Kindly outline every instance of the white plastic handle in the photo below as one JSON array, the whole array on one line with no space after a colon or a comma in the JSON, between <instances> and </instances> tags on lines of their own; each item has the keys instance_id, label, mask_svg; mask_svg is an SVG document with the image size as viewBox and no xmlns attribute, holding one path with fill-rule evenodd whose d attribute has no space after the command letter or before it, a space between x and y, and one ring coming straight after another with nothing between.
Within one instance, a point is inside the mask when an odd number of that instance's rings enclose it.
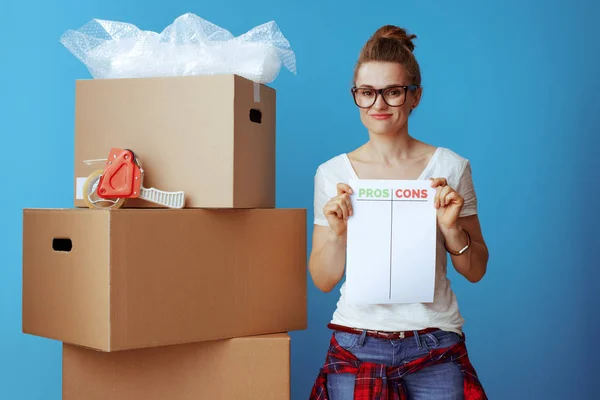
<instances>
[{"instance_id":1,"label":"white plastic handle","mask_svg":"<svg viewBox=\"0 0 600 400\"><path fill-rule=\"evenodd\" d=\"M142 187L141 192L139 198L151 202L165 206L171 208L183 208L185 199L184 191L174 192L168 192L156 189L157 188L146 188Z\"/></svg>"}]
</instances>

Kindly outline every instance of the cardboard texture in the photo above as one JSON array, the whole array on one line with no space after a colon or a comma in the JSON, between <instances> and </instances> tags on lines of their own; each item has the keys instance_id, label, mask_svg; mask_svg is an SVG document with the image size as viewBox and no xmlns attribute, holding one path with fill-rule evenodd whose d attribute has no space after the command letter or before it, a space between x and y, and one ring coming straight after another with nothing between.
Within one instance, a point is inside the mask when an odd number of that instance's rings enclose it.
<instances>
[{"instance_id":1,"label":"cardboard texture","mask_svg":"<svg viewBox=\"0 0 600 400\"><path fill-rule=\"evenodd\" d=\"M111 148L128 148L140 157L144 171L144 188L154 187L166 191L185 191L187 208L275 208L275 159L276 91L268 86L258 84L237 75L208 75L204 76L82 80L76 81L75 132L74 207L84 207L82 187L85 180L93 171L104 168L104 161L88 165L83 161L106 159ZM161 206L138 199L126 201L125 207L157 208Z\"/></svg>"},{"instance_id":2,"label":"cardboard texture","mask_svg":"<svg viewBox=\"0 0 600 400\"><path fill-rule=\"evenodd\" d=\"M100 210L78 209L24 209L23 219L23 332L104 351L114 351L307 329L306 240L306 209L194 209L172 210L143 209Z\"/></svg>"},{"instance_id":3,"label":"cardboard texture","mask_svg":"<svg viewBox=\"0 0 600 400\"><path fill-rule=\"evenodd\" d=\"M250 337L112 353L103 353L69 345L63 345L63 400L165 400L231 399L242 400L285 400L290 398L290 340L287 334L259 337Z\"/></svg>"}]
</instances>

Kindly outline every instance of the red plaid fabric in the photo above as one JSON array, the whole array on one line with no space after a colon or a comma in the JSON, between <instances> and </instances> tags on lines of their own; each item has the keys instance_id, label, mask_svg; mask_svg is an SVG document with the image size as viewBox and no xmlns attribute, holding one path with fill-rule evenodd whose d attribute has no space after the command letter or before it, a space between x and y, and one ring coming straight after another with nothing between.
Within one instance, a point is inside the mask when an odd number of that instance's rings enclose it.
<instances>
[{"instance_id":1,"label":"red plaid fabric","mask_svg":"<svg viewBox=\"0 0 600 400\"><path fill-rule=\"evenodd\" d=\"M324 364L311 391L310 400L329 400L326 384L328 374L341 373L356 374L354 394L354 400L408 400L402 377L409 373L413 373L423 368L444 362L455 362L463 369L464 382L464 400L484 400L488 399L468 356L464 340L449 348L437 349L431 351L429 355L412 361L401 366L387 367L385 365L360 361L350 352L342 348L332 336L329 350Z\"/></svg>"}]
</instances>

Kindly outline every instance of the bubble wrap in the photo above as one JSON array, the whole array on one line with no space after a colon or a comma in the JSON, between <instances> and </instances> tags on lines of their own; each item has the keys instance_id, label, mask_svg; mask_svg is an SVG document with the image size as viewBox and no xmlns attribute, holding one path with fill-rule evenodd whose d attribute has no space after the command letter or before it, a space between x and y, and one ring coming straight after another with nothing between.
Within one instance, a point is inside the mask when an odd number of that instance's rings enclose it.
<instances>
[{"instance_id":1,"label":"bubble wrap","mask_svg":"<svg viewBox=\"0 0 600 400\"><path fill-rule=\"evenodd\" d=\"M278 75L283 64L292 73L296 74L296 62L294 52L274 21L256 27L242 35L235 37L228 31L193 14L189 13L179 17L160 33L142 30L131 24L127 23L94 19L76 30L69 30L62 35L60 42L73 54L85 64L94 78L134 78L168 76L183 76L233 73L259 83L271 83Z\"/></svg>"}]
</instances>

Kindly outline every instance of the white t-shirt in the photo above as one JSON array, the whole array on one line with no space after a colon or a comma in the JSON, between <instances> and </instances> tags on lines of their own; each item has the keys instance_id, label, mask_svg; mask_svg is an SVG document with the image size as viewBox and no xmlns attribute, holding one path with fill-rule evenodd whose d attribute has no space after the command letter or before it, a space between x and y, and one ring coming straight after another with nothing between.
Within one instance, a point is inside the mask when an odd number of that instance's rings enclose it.
<instances>
[{"instance_id":1,"label":"white t-shirt","mask_svg":"<svg viewBox=\"0 0 600 400\"><path fill-rule=\"evenodd\" d=\"M443 237L438 227L434 302L428 303L365 305L350 305L345 300L345 281L341 286L339 299L331 323L363 329L387 331L413 331L432 327L461 334L464 321L459 309L456 298L446 274L447 268L447 255L443 243ZM447 148L438 147L418 179L446 177L449 185L466 199L460 217L477 214L477 199L474 188L469 161ZM346 153L337 156L320 165L315 173L314 214L314 223L318 225L329 226L322 209L328 201L337 195L336 183L348 183L350 179L359 179Z\"/></svg>"}]
</instances>

